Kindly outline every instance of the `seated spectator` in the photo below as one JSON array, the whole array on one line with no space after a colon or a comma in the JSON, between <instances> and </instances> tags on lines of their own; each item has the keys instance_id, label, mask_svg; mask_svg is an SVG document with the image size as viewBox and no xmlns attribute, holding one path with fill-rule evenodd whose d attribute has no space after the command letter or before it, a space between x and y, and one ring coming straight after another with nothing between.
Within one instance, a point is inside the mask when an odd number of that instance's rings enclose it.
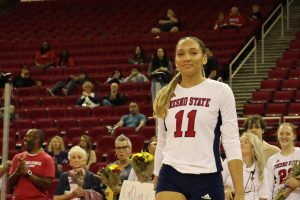
<instances>
[{"instance_id":1,"label":"seated spectator","mask_svg":"<svg viewBox=\"0 0 300 200\"><path fill-rule=\"evenodd\" d=\"M92 108L100 105L100 100L98 96L93 92L92 93L93 85L90 81L85 81L82 86L83 90L81 97L80 96L77 102L78 107L79 106L88 107Z\"/></svg>"},{"instance_id":2,"label":"seated spectator","mask_svg":"<svg viewBox=\"0 0 300 200\"><path fill-rule=\"evenodd\" d=\"M92 142L92 138L90 136L86 135L82 135L80 138L79 146L86 151L87 157L85 165L86 169L89 169L91 164L96 163L97 161L97 159L96 154L94 150L92 150L93 145Z\"/></svg>"},{"instance_id":3,"label":"seated spectator","mask_svg":"<svg viewBox=\"0 0 300 200\"><path fill-rule=\"evenodd\" d=\"M55 66L55 55L54 51L51 48L48 42L46 41L44 41L39 51L36 52L35 57L35 65L34 67L42 68L46 69Z\"/></svg>"},{"instance_id":4,"label":"seated spectator","mask_svg":"<svg viewBox=\"0 0 300 200\"><path fill-rule=\"evenodd\" d=\"M227 26L227 22L225 18L225 16L223 12L219 12L218 15L218 16L213 29L216 30L222 29L223 28Z\"/></svg>"},{"instance_id":5,"label":"seated spectator","mask_svg":"<svg viewBox=\"0 0 300 200\"><path fill-rule=\"evenodd\" d=\"M86 169L86 165L87 155L84 149L78 146L73 146L70 150L68 154L68 158L70 162L72 169L67 172L64 172L61 176L58 183L53 199L56 200L82 199L87 199L102 200L104 195L103 196L103 191L101 187L101 182L99 178L94 174Z\"/></svg>"},{"instance_id":6,"label":"seated spectator","mask_svg":"<svg viewBox=\"0 0 300 200\"><path fill-rule=\"evenodd\" d=\"M108 126L109 132L113 134L116 129L120 127L129 127L134 128L137 133L145 124L147 119L145 115L140 113L139 112L139 108L137 103L133 102L131 102L129 106L129 114L122 116L122 117L118 123L112 127L113 126Z\"/></svg>"},{"instance_id":7,"label":"seated spectator","mask_svg":"<svg viewBox=\"0 0 300 200\"><path fill-rule=\"evenodd\" d=\"M128 61L129 64L142 64L147 63L147 58L144 52L144 51L141 46L137 46L135 50L135 53L133 58L129 58Z\"/></svg>"},{"instance_id":8,"label":"seated spectator","mask_svg":"<svg viewBox=\"0 0 300 200\"><path fill-rule=\"evenodd\" d=\"M112 83L110 88L111 88L109 93L105 96L102 102L103 105L106 106L113 106L122 105L126 103L126 99L125 98L122 94L118 92L119 86L117 83Z\"/></svg>"},{"instance_id":9,"label":"seated spectator","mask_svg":"<svg viewBox=\"0 0 300 200\"><path fill-rule=\"evenodd\" d=\"M18 113L17 113L14 105L10 105L9 108L10 117L10 121L16 120L20 118L19 117ZM0 110L0 118L1 120L4 119L4 107L1 107Z\"/></svg>"},{"instance_id":10,"label":"seated spectator","mask_svg":"<svg viewBox=\"0 0 300 200\"><path fill-rule=\"evenodd\" d=\"M125 78L123 82L147 82L149 81L147 77L141 73L139 72L138 68L132 68L131 73L130 75Z\"/></svg>"},{"instance_id":11,"label":"seated spectator","mask_svg":"<svg viewBox=\"0 0 300 200\"><path fill-rule=\"evenodd\" d=\"M158 48L155 52L149 64L148 75L151 79L151 90L152 100L153 102L155 98L158 91L168 83L170 79L173 72L172 64L170 60L166 54L163 48Z\"/></svg>"},{"instance_id":12,"label":"seated spectator","mask_svg":"<svg viewBox=\"0 0 300 200\"><path fill-rule=\"evenodd\" d=\"M69 51L65 50L62 50L59 55L57 65L58 66L63 68L68 67L73 67L75 66L75 62L73 58L73 57L70 56Z\"/></svg>"},{"instance_id":13,"label":"seated spectator","mask_svg":"<svg viewBox=\"0 0 300 200\"><path fill-rule=\"evenodd\" d=\"M30 76L30 72L26 65L21 70L20 75L16 76L12 81L13 87L16 88L26 87L39 86L41 85L41 82L36 80L33 80Z\"/></svg>"},{"instance_id":14,"label":"seated spectator","mask_svg":"<svg viewBox=\"0 0 300 200\"><path fill-rule=\"evenodd\" d=\"M217 78L218 62L218 60L215 56L214 58L212 51L208 48L206 48L207 58L208 56L207 61L208 62L204 65L204 69L206 78L212 79L216 80Z\"/></svg>"},{"instance_id":15,"label":"seated spectator","mask_svg":"<svg viewBox=\"0 0 300 200\"><path fill-rule=\"evenodd\" d=\"M122 80L124 79L121 71L119 70L115 70L112 75L112 76L107 79L105 83L118 83L118 84L124 81Z\"/></svg>"},{"instance_id":16,"label":"seated spectator","mask_svg":"<svg viewBox=\"0 0 300 200\"><path fill-rule=\"evenodd\" d=\"M253 4L252 7L252 12L248 18L249 21L260 21L261 23L262 19L262 15L260 11L260 6L257 4Z\"/></svg>"},{"instance_id":17,"label":"seated spectator","mask_svg":"<svg viewBox=\"0 0 300 200\"><path fill-rule=\"evenodd\" d=\"M246 22L244 17L240 14L239 9L238 7L234 6L231 9L231 11L229 15L229 16L226 17L227 23L227 27L230 28L237 28L245 26L245 24Z\"/></svg>"},{"instance_id":18,"label":"seated spectator","mask_svg":"<svg viewBox=\"0 0 300 200\"><path fill-rule=\"evenodd\" d=\"M59 81L50 89L51 88L47 88L47 90L51 96L54 96L60 93L61 92L65 95L69 95L73 91L75 87L79 85L83 85L83 83L89 80L90 80L88 76L84 73L82 73L78 76L70 75L68 79L64 82L63 81Z\"/></svg>"},{"instance_id":19,"label":"seated spectator","mask_svg":"<svg viewBox=\"0 0 300 200\"><path fill-rule=\"evenodd\" d=\"M167 12L166 16L158 21L158 23L160 27L158 28L156 27L152 28L151 33L155 33L166 32L178 32L180 28L180 21L178 17L176 17L175 13L172 9L168 9Z\"/></svg>"},{"instance_id":20,"label":"seated spectator","mask_svg":"<svg viewBox=\"0 0 300 200\"><path fill-rule=\"evenodd\" d=\"M64 142L62 138L59 136L54 136L53 139L52 137L48 146L47 153L51 156L52 156L55 162L56 168L56 177L59 178L63 171L63 165L67 164L69 162L68 159L68 154L65 150Z\"/></svg>"}]
</instances>

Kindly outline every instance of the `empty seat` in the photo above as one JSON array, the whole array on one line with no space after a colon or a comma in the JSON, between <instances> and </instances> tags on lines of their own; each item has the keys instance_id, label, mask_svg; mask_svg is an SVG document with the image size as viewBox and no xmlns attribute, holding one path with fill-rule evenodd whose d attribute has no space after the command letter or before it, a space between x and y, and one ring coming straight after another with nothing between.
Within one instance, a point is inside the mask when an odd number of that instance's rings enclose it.
<instances>
[{"instance_id":1,"label":"empty seat","mask_svg":"<svg viewBox=\"0 0 300 200\"><path fill-rule=\"evenodd\" d=\"M273 102L289 102L294 99L295 93L294 91L290 90L284 90L282 91L275 91L274 93Z\"/></svg>"},{"instance_id":2,"label":"empty seat","mask_svg":"<svg viewBox=\"0 0 300 200\"><path fill-rule=\"evenodd\" d=\"M31 109L27 109L26 114L26 118L32 119L33 120L41 118L46 118L48 117L47 110L44 108L29 108Z\"/></svg>"},{"instance_id":3,"label":"empty seat","mask_svg":"<svg viewBox=\"0 0 300 200\"><path fill-rule=\"evenodd\" d=\"M145 126L143 127L139 130L138 134L143 135L144 139L147 140L148 140L152 137L156 135L155 132L156 134L155 126Z\"/></svg>"},{"instance_id":4,"label":"empty seat","mask_svg":"<svg viewBox=\"0 0 300 200\"><path fill-rule=\"evenodd\" d=\"M47 108L48 112L48 117L51 118L56 119L65 118L70 116L69 113L69 109L65 107L49 107L51 108Z\"/></svg>"},{"instance_id":5,"label":"empty seat","mask_svg":"<svg viewBox=\"0 0 300 200\"><path fill-rule=\"evenodd\" d=\"M256 103L250 104L252 103L247 103L245 104L244 105L244 109L243 114L244 116L251 115L264 115L265 109L265 104L263 103Z\"/></svg>"},{"instance_id":6,"label":"empty seat","mask_svg":"<svg viewBox=\"0 0 300 200\"><path fill-rule=\"evenodd\" d=\"M56 107L61 106L61 98L59 97L42 97L41 100L41 106L48 107Z\"/></svg>"},{"instance_id":7,"label":"empty seat","mask_svg":"<svg viewBox=\"0 0 300 200\"><path fill-rule=\"evenodd\" d=\"M265 103L270 101L273 95L273 91L255 91L252 93L252 97L251 102L254 103Z\"/></svg>"},{"instance_id":8,"label":"empty seat","mask_svg":"<svg viewBox=\"0 0 300 200\"><path fill-rule=\"evenodd\" d=\"M283 122L288 123L295 124L293 125L300 126L300 116L283 116Z\"/></svg>"},{"instance_id":9,"label":"empty seat","mask_svg":"<svg viewBox=\"0 0 300 200\"><path fill-rule=\"evenodd\" d=\"M287 80L283 80L281 89L284 90L294 90L300 88L300 79L289 79Z\"/></svg>"},{"instance_id":10,"label":"empty seat","mask_svg":"<svg viewBox=\"0 0 300 200\"><path fill-rule=\"evenodd\" d=\"M77 119L69 117L70 118L64 118L57 120L56 121L56 126L61 129L66 130L69 128L74 127L78 127L78 123Z\"/></svg>"},{"instance_id":11,"label":"empty seat","mask_svg":"<svg viewBox=\"0 0 300 200\"><path fill-rule=\"evenodd\" d=\"M98 139L97 142L97 149L102 150L100 151L108 153L115 149L115 141L116 137L115 136L107 135L108 136L103 136Z\"/></svg>"},{"instance_id":12,"label":"empty seat","mask_svg":"<svg viewBox=\"0 0 300 200\"><path fill-rule=\"evenodd\" d=\"M70 115L73 117L79 118L79 117L81 118L86 117L90 117L91 115L91 109L87 107L71 107L70 110Z\"/></svg>"},{"instance_id":13,"label":"empty seat","mask_svg":"<svg viewBox=\"0 0 300 200\"><path fill-rule=\"evenodd\" d=\"M37 119L33 121L33 124L35 128L43 129L47 128L51 128L55 127L55 123L54 119L50 118L40 118L42 119Z\"/></svg>"},{"instance_id":14,"label":"empty seat","mask_svg":"<svg viewBox=\"0 0 300 200\"><path fill-rule=\"evenodd\" d=\"M297 103L290 103L289 106L288 111L288 115L300 115L300 102L295 102Z\"/></svg>"},{"instance_id":15,"label":"empty seat","mask_svg":"<svg viewBox=\"0 0 300 200\"><path fill-rule=\"evenodd\" d=\"M269 79L265 80L262 80L261 82L260 89L263 90L278 90L281 86L281 82L280 80L276 80Z\"/></svg>"},{"instance_id":16,"label":"empty seat","mask_svg":"<svg viewBox=\"0 0 300 200\"><path fill-rule=\"evenodd\" d=\"M291 69L289 72L289 76L288 74L289 79L300 79L300 69Z\"/></svg>"},{"instance_id":17,"label":"empty seat","mask_svg":"<svg viewBox=\"0 0 300 200\"><path fill-rule=\"evenodd\" d=\"M286 114L287 112L287 103L270 103L266 105L266 109L265 114L267 116L281 116Z\"/></svg>"},{"instance_id":18,"label":"empty seat","mask_svg":"<svg viewBox=\"0 0 300 200\"><path fill-rule=\"evenodd\" d=\"M90 115L97 117L109 116L113 116L114 115L114 111L113 106L99 106L97 107L96 107L92 109L92 114Z\"/></svg>"},{"instance_id":19,"label":"empty seat","mask_svg":"<svg viewBox=\"0 0 300 200\"><path fill-rule=\"evenodd\" d=\"M90 127L94 127L101 126L102 124L102 119L101 121L99 117L85 117L83 118L79 118L78 121L79 127L81 127L85 129L89 129Z\"/></svg>"},{"instance_id":20,"label":"empty seat","mask_svg":"<svg viewBox=\"0 0 300 200\"><path fill-rule=\"evenodd\" d=\"M269 71L268 78L271 79L279 79L281 80L286 78L288 73L288 69L280 68L278 69L276 69Z\"/></svg>"}]
</instances>

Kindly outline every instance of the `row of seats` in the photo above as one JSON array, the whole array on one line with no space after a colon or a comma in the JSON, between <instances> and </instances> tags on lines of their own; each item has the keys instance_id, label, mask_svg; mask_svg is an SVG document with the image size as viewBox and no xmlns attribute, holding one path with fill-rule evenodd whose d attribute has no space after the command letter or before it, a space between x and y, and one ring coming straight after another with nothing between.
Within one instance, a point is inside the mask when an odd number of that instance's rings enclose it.
<instances>
[{"instance_id":1,"label":"row of seats","mask_svg":"<svg viewBox=\"0 0 300 200\"><path fill-rule=\"evenodd\" d=\"M296 102L300 102L300 90L285 90L267 91L261 90L263 91L254 91L252 94L252 99L249 101L252 103L256 103L279 102L291 102L295 101Z\"/></svg>"},{"instance_id":2,"label":"row of seats","mask_svg":"<svg viewBox=\"0 0 300 200\"><path fill-rule=\"evenodd\" d=\"M258 114L258 115L267 116L273 116L292 115L300 115L300 103L298 102L294 103L248 103L244 104L244 116Z\"/></svg>"}]
</instances>

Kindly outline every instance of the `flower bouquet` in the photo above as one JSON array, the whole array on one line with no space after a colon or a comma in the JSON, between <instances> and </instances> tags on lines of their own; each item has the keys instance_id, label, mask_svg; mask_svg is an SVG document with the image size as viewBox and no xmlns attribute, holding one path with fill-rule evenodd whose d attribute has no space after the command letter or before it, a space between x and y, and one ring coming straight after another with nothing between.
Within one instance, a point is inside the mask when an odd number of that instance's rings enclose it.
<instances>
[{"instance_id":1,"label":"flower bouquet","mask_svg":"<svg viewBox=\"0 0 300 200\"><path fill-rule=\"evenodd\" d=\"M137 177L140 182L149 182L152 180L152 176L154 168L154 156L147 152L143 152L139 153L133 154L130 160L131 160L132 167L137 176Z\"/></svg>"},{"instance_id":2,"label":"flower bouquet","mask_svg":"<svg viewBox=\"0 0 300 200\"><path fill-rule=\"evenodd\" d=\"M283 188L279 189L275 197L274 196L274 200L285 200L288 196L295 188L291 188L286 185ZM293 177L297 179L298 181L298 177L300 174L300 164L299 162L295 162L292 167L292 171L291 172L288 176L289 177Z\"/></svg>"},{"instance_id":3,"label":"flower bouquet","mask_svg":"<svg viewBox=\"0 0 300 200\"><path fill-rule=\"evenodd\" d=\"M77 186L82 187L83 187L84 183L85 171L84 169L73 169L75 170L71 170L69 171L69 175L70 179L69 182L73 184L77 184Z\"/></svg>"},{"instance_id":4,"label":"flower bouquet","mask_svg":"<svg viewBox=\"0 0 300 200\"><path fill-rule=\"evenodd\" d=\"M100 175L102 182L107 186L111 188L112 188L121 184L120 178L119 174L120 176L121 171L120 167L116 164L111 164L101 170L99 175Z\"/></svg>"}]
</instances>

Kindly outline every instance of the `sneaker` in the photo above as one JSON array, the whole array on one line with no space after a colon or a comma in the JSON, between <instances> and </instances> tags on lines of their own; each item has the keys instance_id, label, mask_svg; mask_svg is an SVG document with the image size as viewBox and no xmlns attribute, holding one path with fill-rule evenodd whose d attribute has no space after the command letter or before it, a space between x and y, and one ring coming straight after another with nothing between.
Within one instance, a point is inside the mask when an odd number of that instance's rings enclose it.
<instances>
[{"instance_id":1,"label":"sneaker","mask_svg":"<svg viewBox=\"0 0 300 200\"><path fill-rule=\"evenodd\" d=\"M56 96L55 95L51 90L52 89L47 88L48 93L52 96Z\"/></svg>"},{"instance_id":2,"label":"sneaker","mask_svg":"<svg viewBox=\"0 0 300 200\"><path fill-rule=\"evenodd\" d=\"M62 90L63 95L67 96L67 91L64 87Z\"/></svg>"},{"instance_id":3,"label":"sneaker","mask_svg":"<svg viewBox=\"0 0 300 200\"><path fill-rule=\"evenodd\" d=\"M114 128L110 125L109 125L107 126L106 126L108 133L112 135L113 129Z\"/></svg>"}]
</instances>

